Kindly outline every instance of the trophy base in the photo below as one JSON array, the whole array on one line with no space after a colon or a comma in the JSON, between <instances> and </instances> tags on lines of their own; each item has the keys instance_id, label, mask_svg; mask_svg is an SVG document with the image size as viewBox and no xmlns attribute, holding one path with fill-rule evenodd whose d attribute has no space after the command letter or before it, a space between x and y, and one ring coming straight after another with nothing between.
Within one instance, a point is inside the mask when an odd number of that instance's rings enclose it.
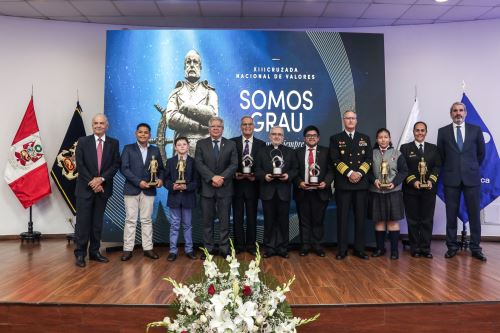
<instances>
[{"instance_id":1,"label":"trophy base","mask_svg":"<svg viewBox=\"0 0 500 333\"><path fill-rule=\"evenodd\" d=\"M317 183L306 183L306 186L312 189L315 189L321 184Z\"/></svg>"},{"instance_id":2,"label":"trophy base","mask_svg":"<svg viewBox=\"0 0 500 333\"><path fill-rule=\"evenodd\" d=\"M243 175L247 175L252 174L251 169L250 167L243 167L242 172Z\"/></svg>"},{"instance_id":3,"label":"trophy base","mask_svg":"<svg viewBox=\"0 0 500 333\"><path fill-rule=\"evenodd\" d=\"M242 174L241 172L241 176L246 177L253 177L254 175L255 174L251 172L247 173L243 172Z\"/></svg>"},{"instance_id":4,"label":"trophy base","mask_svg":"<svg viewBox=\"0 0 500 333\"><path fill-rule=\"evenodd\" d=\"M158 185L158 181L151 181L153 182L148 182L148 185L151 186L157 186Z\"/></svg>"},{"instance_id":5,"label":"trophy base","mask_svg":"<svg viewBox=\"0 0 500 333\"><path fill-rule=\"evenodd\" d=\"M392 185L390 184L381 184L379 185L381 189L386 189L390 187Z\"/></svg>"},{"instance_id":6,"label":"trophy base","mask_svg":"<svg viewBox=\"0 0 500 333\"><path fill-rule=\"evenodd\" d=\"M178 180L174 182L176 183L174 184L182 184L180 185L185 184L186 184L186 181L184 180Z\"/></svg>"},{"instance_id":7,"label":"trophy base","mask_svg":"<svg viewBox=\"0 0 500 333\"><path fill-rule=\"evenodd\" d=\"M279 178L283 177L282 169L280 168L273 168L272 178Z\"/></svg>"},{"instance_id":8,"label":"trophy base","mask_svg":"<svg viewBox=\"0 0 500 333\"><path fill-rule=\"evenodd\" d=\"M421 189L427 189L431 187L426 183L421 183L420 186Z\"/></svg>"}]
</instances>

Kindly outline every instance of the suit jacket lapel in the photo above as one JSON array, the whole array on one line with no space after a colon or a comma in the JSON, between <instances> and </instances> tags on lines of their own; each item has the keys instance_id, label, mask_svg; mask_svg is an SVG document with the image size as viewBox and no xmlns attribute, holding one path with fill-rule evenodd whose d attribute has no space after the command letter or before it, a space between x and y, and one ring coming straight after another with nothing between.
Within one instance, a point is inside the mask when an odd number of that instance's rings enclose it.
<instances>
[{"instance_id":1,"label":"suit jacket lapel","mask_svg":"<svg viewBox=\"0 0 500 333\"><path fill-rule=\"evenodd\" d=\"M94 166L95 166L95 170L98 171L97 151L95 136L91 134L90 139L90 154L91 160Z\"/></svg>"}]
</instances>

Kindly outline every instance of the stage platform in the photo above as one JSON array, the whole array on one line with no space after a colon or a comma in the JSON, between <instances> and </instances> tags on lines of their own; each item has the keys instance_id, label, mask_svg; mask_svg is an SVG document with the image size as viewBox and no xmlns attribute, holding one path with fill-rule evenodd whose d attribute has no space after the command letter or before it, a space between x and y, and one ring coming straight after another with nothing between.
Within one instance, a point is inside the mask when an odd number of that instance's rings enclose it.
<instances>
[{"instance_id":1,"label":"stage platform","mask_svg":"<svg viewBox=\"0 0 500 333\"><path fill-rule=\"evenodd\" d=\"M489 260L485 263L471 257L469 252L462 252L453 259L444 259L445 247L443 241L434 241L432 245L434 259L412 258L407 251L400 250L400 260L393 261L386 256L365 261L349 255L344 261L336 261L334 248L326 248L326 257L322 258L312 254L302 258L293 250L288 260L278 257L263 260L262 269L283 282L295 274L296 280L287 298L295 315L307 317L321 312L319 321L299 329L299 332L441 332L500 332L500 243L483 243L483 249ZM105 264L90 262L82 269L74 265L73 247L61 239L46 239L37 244L23 244L19 241L0 241L1 254L0 265L0 332L108 332L112 333L145 332L145 323L162 319L169 311L167 304L174 299L171 286L160 278L170 276L181 282L202 268L201 260L189 260L181 254L175 263L166 262L168 247L156 247L161 259L153 261L143 256L141 250L136 250L132 259L127 262L120 262L121 251L106 254L112 262ZM239 254L240 259L251 259L249 254ZM149 332L163 332L158 328Z\"/></svg>"}]
</instances>

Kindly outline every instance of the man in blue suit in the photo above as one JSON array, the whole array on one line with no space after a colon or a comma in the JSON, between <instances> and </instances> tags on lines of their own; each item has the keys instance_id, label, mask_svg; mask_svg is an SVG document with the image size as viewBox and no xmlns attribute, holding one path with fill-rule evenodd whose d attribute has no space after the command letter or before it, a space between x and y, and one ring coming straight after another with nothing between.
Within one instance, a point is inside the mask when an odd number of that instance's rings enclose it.
<instances>
[{"instance_id":1,"label":"man in blue suit","mask_svg":"<svg viewBox=\"0 0 500 333\"><path fill-rule=\"evenodd\" d=\"M140 217L142 236L142 245L145 256L152 259L158 259L159 257L153 250L153 236L152 215L154 202L156 193L156 188L163 186L163 174L164 170L159 148L148 143L151 136L151 129L149 125L144 123L137 124L135 135L138 141L125 146L122 155L122 159L121 172L126 179L124 187L124 196L125 210L126 214L124 228L124 239L123 254L120 260L125 261L131 259L135 243L136 228L138 216L140 211ZM153 180L151 174L151 169L156 169L157 185L150 185L149 182Z\"/></svg>"},{"instance_id":2,"label":"man in blue suit","mask_svg":"<svg viewBox=\"0 0 500 333\"><path fill-rule=\"evenodd\" d=\"M463 193L468 213L471 236L470 241L470 248L473 257L483 261L487 261L480 246L481 231L480 218L480 187L481 183L480 168L485 156L485 144L481 128L464 122L467 112L465 105L459 102L454 102L450 109L450 115L453 123L439 129L438 134L437 144L442 160L442 178L444 189L447 222L446 227L446 244L448 248L444 258L451 258L455 256L459 247L457 240L457 217L459 210L461 193Z\"/></svg>"}]
</instances>

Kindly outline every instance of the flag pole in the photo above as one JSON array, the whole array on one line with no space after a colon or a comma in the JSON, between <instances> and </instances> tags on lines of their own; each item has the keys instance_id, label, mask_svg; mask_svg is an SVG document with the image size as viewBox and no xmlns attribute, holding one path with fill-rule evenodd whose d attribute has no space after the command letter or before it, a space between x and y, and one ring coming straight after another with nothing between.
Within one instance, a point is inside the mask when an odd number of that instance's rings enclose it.
<instances>
[{"instance_id":1,"label":"flag pole","mask_svg":"<svg viewBox=\"0 0 500 333\"><path fill-rule=\"evenodd\" d=\"M30 206L29 209L28 231L26 232L21 233L20 236L23 244L24 242L25 241L35 243L35 241L40 242L41 234L39 231L33 231L32 207L33 206Z\"/></svg>"},{"instance_id":2,"label":"flag pole","mask_svg":"<svg viewBox=\"0 0 500 333\"><path fill-rule=\"evenodd\" d=\"M463 250L467 250L469 247L469 242L467 236L466 222L462 221L462 223L463 227L461 233L461 238L459 242L458 243L460 249ZM465 80L462 80L462 92L463 96L465 94L466 86Z\"/></svg>"}]
</instances>

